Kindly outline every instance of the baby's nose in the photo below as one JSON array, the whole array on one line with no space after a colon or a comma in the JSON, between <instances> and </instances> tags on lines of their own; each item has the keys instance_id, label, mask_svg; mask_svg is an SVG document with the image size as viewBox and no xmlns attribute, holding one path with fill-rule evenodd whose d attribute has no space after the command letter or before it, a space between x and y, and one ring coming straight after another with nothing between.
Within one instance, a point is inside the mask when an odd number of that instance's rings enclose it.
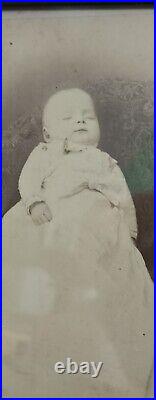
<instances>
[{"instance_id":1,"label":"baby's nose","mask_svg":"<svg viewBox=\"0 0 156 400\"><path fill-rule=\"evenodd\" d=\"M83 123L83 124L86 123L85 119L82 117L81 117L77 119L77 122L78 124Z\"/></svg>"}]
</instances>

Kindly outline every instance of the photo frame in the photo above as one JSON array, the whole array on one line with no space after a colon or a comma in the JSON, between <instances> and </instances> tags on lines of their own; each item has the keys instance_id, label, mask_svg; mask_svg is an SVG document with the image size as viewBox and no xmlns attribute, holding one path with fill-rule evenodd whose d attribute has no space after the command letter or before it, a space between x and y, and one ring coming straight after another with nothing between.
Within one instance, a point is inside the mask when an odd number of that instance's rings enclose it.
<instances>
[{"instance_id":1,"label":"photo frame","mask_svg":"<svg viewBox=\"0 0 156 400\"><path fill-rule=\"evenodd\" d=\"M4 397L26 397L59 397L71 395L75 397L124 397L145 396L148 389L148 397L152 397L152 340L153 234L153 23L153 3L121 4L48 4L40 3L31 5L21 2L13 4L4 2L3 21L3 174L4 268L4 324L8 325L4 340ZM115 241L115 228L117 221L112 214L112 208L119 209L122 202L114 191L118 181L116 177L110 187L103 181L96 182L97 171L89 184L87 178L81 183L94 195L102 193L111 206L111 214L103 216L97 205L89 217L88 195L75 206L72 202L72 195L77 196L77 190L67 195L68 200L57 210L57 202L54 195L54 210L50 208L52 214L42 207L45 200L38 192L32 192L32 197L25 194L35 171L41 168L32 166L32 172L28 174L25 188L20 182L21 173L34 149L39 148L39 160L50 154L50 160L58 160L57 151L49 152L51 142L63 128L57 129L57 122L69 103L71 108L78 104L75 114L81 109L84 99L80 93L65 97L57 103L48 103L50 97L62 91L66 93L74 88L87 93L93 101L95 114L85 118L75 117L85 132L83 123L98 118L101 134L98 146L99 154L104 154L111 169L117 164L121 170L123 182L127 182L134 206L131 211L134 228L133 214L135 209L137 223L130 241L126 240L128 221L119 235L119 243L115 258L111 262L109 252ZM40 204L44 214L39 223L49 221L46 246L44 242L45 234L41 226L39 236L35 227L26 230L31 220L32 204ZM71 168L58 184L58 192L62 197L62 186L68 193L72 168L72 163ZM132 381L127 378L133 362L135 358L137 370L141 367L139 378L132 377ZM67 140L67 154L83 152L84 148L71 147ZM79 222L82 217L80 210L86 205L85 223L79 228ZM55 163L42 179L42 189L53 170ZM53 126L47 116L46 104L50 109L50 117L54 113ZM24 206L16 215L16 208L24 198ZM79 175L71 175L72 185L80 179ZM42 249L42 243L45 251L35 260L35 254ZM101 352L103 330L106 344ZM59 176L53 185L50 190L55 192ZM55 318L49 323L50 314L54 309ZM66 125L74 117L65 115ZM55 272L49 279L51 262ZM34 178L31 184L34 190L38 178ZM141 354L140 359L134 349L138 346ZM55 227L55 211L60 217ZM100 320L92 320L92 311ZM144 319L149 306L148 317L144 326ZM142 341L144 337L147 341L144 351ZM134 254L127 258L131 248L130 243ZM92 172L94 156L89 165ZM135 315L134 298L138 308ZM76 171L83 166L80 160ZM131 321L127 322L126 309ZM111 322L115 314L117 323ZM74 207L78 216L75 220ZM136 331L140 334L139 343ZM120 312L116 312L117 303ZM134 342L130 338L131 331Z\"/></svg>"}]
</instances>

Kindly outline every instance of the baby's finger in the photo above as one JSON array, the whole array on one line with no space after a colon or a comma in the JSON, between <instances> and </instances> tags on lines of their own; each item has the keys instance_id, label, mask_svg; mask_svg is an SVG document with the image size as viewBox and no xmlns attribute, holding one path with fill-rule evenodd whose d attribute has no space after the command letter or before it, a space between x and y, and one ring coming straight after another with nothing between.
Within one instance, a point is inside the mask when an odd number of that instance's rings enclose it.
<instances>
[{"instance_id":1,"label":"baby's finger","mask_svg":"<svg viewBox=\"0 0 156 400\"><path fill-rule=\"evenodd\" d=\"M45 215L43 214L40 218L39 220L40 224L45 224L43 223L47 222Z\"/></svg>"},{"instance_id":2,"label":"baby's finger","mask_svg":"<svg viewBox=\"0 0 156 400\"><path fill-rule=\"evenodd\" d=\"M39 221L38 218L32 217L33 222L35 225L39 225Z\"/></svg>"},{"instance_id":3,"label":"baby's finger","mask_svg":"<svg viewBox=\"0 0 156 400\"><path fill-rule=\"evenodd\" d=\"M45 222L50 222L51 219L45 215L45 216L44 219L45 217Z\"/></svg>"},{"instance_id":4,"label":"baby's finger","mask_svg":"<svg viewBox=\"0 0 156 400\"><path fill-rule=\"evenodd\" d=\"M37 225L41 225L42 223L42 219L38 217L36 221L37 223Z\"/></svg>"},{"instance_id":5,"label":"baby's finger","mask_svg":"<svg viewBox=\"0 0 156 400\"><path fill-rule=\"evenodd\" d=\"M40 225L44 223L44 218L41 214L41 216L38 216L36 219L36 225Z\"/></svg>"},{"instance_id":6,"label":"baby's finger","mask_svg":"<svg viewBox=\"0 0 156 400\"><path fill-rule=\"evenodd\" d=\"M44 223L49 222L49 221L46 215L43 215L42 219L42 223Z\"/></svg>"},{"instance_id":7,"label":"baby's finger","mask_svg":"<svg viewBox=\"0 0 156 400\"><path fill-rule=\"evenodd\" d=\"M44 211L44 215L46 218L48 222L49 220L49 223L52 219L52 215L50 209L46 208Z\"/></svg>"}]
</instances>

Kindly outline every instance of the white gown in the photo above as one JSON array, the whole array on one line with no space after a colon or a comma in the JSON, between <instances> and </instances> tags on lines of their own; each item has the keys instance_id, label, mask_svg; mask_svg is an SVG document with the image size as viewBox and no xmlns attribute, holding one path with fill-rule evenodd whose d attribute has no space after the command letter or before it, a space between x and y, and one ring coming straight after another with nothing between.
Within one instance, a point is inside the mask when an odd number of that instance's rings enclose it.
<instances>
[{"instance_id":1,"label":"white gown","mask_svg":"<svg viewBox=\"0 0 156 400\"><path fill-rule=\"evenodd\" d=\"M124 178L118 166L107 154L96 149L63 155L54 171L44 180L43 196L52 210L53 220L49 223L39 226L34 225L21 200L3 218L3 304L4 335L3 354L3 380L5 397L40 397L153 397L153 389L151 384L153 352L153 284L141 255L135 246L131 237L136 237L136 226L134 206ZM104 362L99 375L96 379L86 374L58 374L53 370L56 361L66 361L68 356L78 363L85 361ZM102 181L102 170L104 175Z\"/></svg>"}]
</instances>

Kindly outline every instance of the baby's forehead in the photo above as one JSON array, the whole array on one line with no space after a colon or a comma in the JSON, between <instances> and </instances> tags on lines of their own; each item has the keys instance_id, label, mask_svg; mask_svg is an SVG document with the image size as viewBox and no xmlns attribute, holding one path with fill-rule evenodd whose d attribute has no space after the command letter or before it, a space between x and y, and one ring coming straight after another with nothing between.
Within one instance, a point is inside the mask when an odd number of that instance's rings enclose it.
<instances>
[{"instance_id":1,"label":"baby's forehead","mask_svg":"<svg viewBox=\"0 0 156 400\"><path fill-rule=\"evenodd\" d=\"M62 115L66 113L73 113L77 110L82 110L87 111L94 110L94 107L93 102L90 96L86 93L80 90L70 91L71 90L67 91L63 91L51 97L48 102L44 110L44 116L45 118L49 116L50 115L51 116Z\"/></svg>"}]
</instances>

